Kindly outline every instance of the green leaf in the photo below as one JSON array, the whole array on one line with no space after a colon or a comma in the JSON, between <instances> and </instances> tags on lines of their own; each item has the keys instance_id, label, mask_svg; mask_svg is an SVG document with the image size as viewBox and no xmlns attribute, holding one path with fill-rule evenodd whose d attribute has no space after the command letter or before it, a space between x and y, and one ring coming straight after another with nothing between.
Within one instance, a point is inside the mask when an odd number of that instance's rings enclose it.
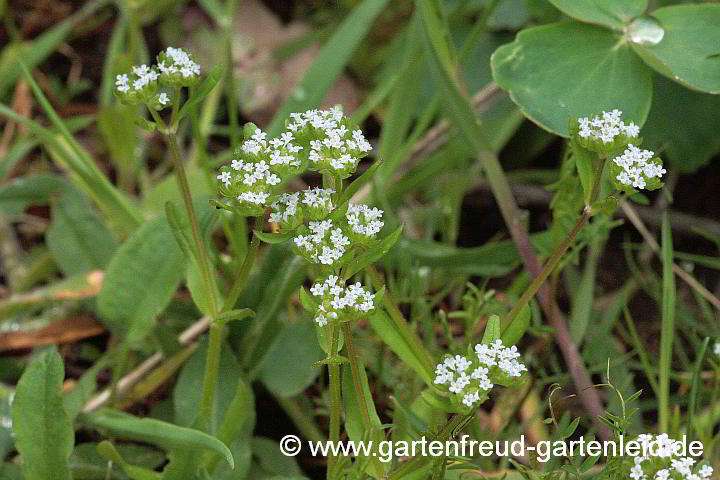
<instances>
[{"instance_id":1,"label":"green leaf","mask_svg":"<svg viewBox=\"0 0 720 480\"><path fill-rule=\"evenodd\" d=\"M60 269L67 276L84 273L94 270L105 268L109 262L116 247L112 234L92 208L90 204L80 195L66 192L59 201L52 205L52 223L46 234L46 239L49 249Z\"/></svg>"},{"instance_id":2,"label":"green leaf","mask_svg":"<svg viewBox=\"0 0 720 480\"><path fill-rule=\"evenodd\" d=\"M693 91L656 74L654 85L654 94L653 103L646 123L643 129L644 147L661 152L670 160L673 168L683 172L692 172L705 165L720 149L720 114L720 96Z\"/></svg>"},{"instance_id":3,"label":"green leaf","mask_svg":"<svg viewBox=\"0 0 720 480\"><path fill-rule=\"evenodd\" d=\"M301 287L299 293L299 297L301 304L306 311L310 313L314 313L317 309L320 304L314 300L304 287Z\"/></svg>"},{"instance_id":4,"label":"green leaf","mask_svg":"<svg viewBox=\"0 0 720 480\"><path fill-rule=\"evenodd\" d=\"M243 320L249 317L255 316L255 312L252 310L247 308L232 310L222 313L214 320L223 325L229 322L234 321Z\"/></svg>"},{"instance_id":5,"label":"green leaf","mask_svg":"<svg viewBox=\"0 0 720 480\"><path fill-rule=\"evenodd\" d=\"M312 383L321 371L313 367L313 363L319 361L324 357L323 353L316 340L314 321L302 320L288 325L278 334L258 367L256 375L271 392L281 397L289 397L300 393Z\"/></svg>"},{"instance_id":6,"label":"green leaf","mask_svg":"<svg viewBox=\"0 0 720 480\"><path fill-rule=\"evenodd\" d=\"M102 409L90 414L86 414L81 417L83 422L96 429L101 429L119 437L152 444L171 451L181 449L209 450L222 455L231 467L234 462L230 450L219 440L201 431L183 427L150 418L138 418L123 412L107 409Z\"/></svg>"},{"instance_id":7,"label":"green leaf","mask_svg":"<svg viewBox=\"0 0 720 480\"><path fill-rule=\"evenodd\" d=\"M117 333L126 333L130 342L140 341L151 331L155 323L155 317L167 306L184 275L185 258L175 240L165 217L159 217L142 225L118 250L109 264L103 286L98 296L98 310L102 319L109 329Z\"/></svg>"},{"instance_id":8,"label":"green leaf","mask_svg":"<svg viewBox=\"0 0 720 480\"><path fill-rule=\"evenodd\" d=\"M488 320L481 342L483 344L489 345L501 337L500 321L500 317L497 315L491 315Z\"/></svg>"},{"instance_id":9,"label":"green leaf","mask_svg":"<svg viewBox=\"0 0 720 480\"><path fill-rule=\"evenodd\" d=\"M569 16L585 22L608 26L614 28L620 29L626 25L632 18L642 14L646 9L648 5L648 0L549 0L553 5Z\"/></svg>"},{"instance_id":10,"label":"green leaf","mask_svg":"<svg viewBox=\"0 0 720 480\"><path fill-rule=\"evenodd\" d=\"M378 309L369 316L370 324L373 330L382 340L399 358L416 372L428 386L433 386L432 372L425 368L423 360L416 356L412 348L399 333L384 310Z\"/></svg>"},{"instance_id":11,"label":"green leaf","mask_svg":"<svg viewBox=\"0 0 720 480\"><path fill-rule=\"evenodd\" d=\"M367 251L353 259L348 265L345 274L346 278L350 277L381 258L387 254L387 253L399 239L403 229L403 225L400 225L390 234L381 240Z\"/></svg>"},{"instance_id":12,"label":"green leaf","mask_svg":"<svg viewBox=\"0 0 720 480\"><path fill-rule=\"evenodd\" d=\"M222 77L224 73L224 65L216 65L199 86L194 89L188 99L179 111L176 118L173 120L176 125L181 119L189 113L192 108L206 97Z\"/></svg>"},{"instance_id":13,"label":"green leaf","mask_svg":"<svg viewBox=\"0 0 720 480\"><path fill-rule=\"evenodd\" d=\"M503 342L503 344L508 346L515 345L522 338L529 327L532 314L532 312L529 305L526 305L515 317L509 325L505 326L500 337Z\"/></svg>"},{"instance_id":14,"label":"green leaf","mask_svg":"<svg viewBox=\"0 0 720 480\"><path fill-rule=\"evenodd\" d=\"M540 126L559 135L568 136L568 124L570 119L617 108L624 112L624 117L642 126L647 116L652 98L652 73L635 54L623 39L604 28L576 22L567 22L545 25L524 30L518 34L515 41L496 50L491 59L494 78L498 85L507 91L526 116Z\"/></svg>"},{"instance_id":15,"label":"green leaf","mask_svg":"<svg viewBox=\"0 0 720 480\"><path fill-rule=\"evenodd\" d=\"M264 242L270 244L284 243L293 237L294 233L290 232L273 234L254 230L253 233Z\"/></svg>"},{"instance_id":16,"label":"green leaf","mask_svg":"<svg viewBox=\"0 0 720 480\"><path fill-rule=\"evenodd\" d=\"M71 480L68 459L72 451L74 440L74 435L70 421L64 409L61 393L64 376L62 359L54 349L35 358L26 369L18 383L13 403L12 413L13 429L16 447L23 457L23 470L26 480Z\"/></svg>"},{"instance_id":17,"label":"green leaf","mask_svg":"<svg viewBox=\"0 0 720 480\"><path fill-rule=\"evenodd\" d=\"M656 44L632 44L635 51L654 69L671 79L691 88L715 94L720 93L720 27L720 4L713 3L690 5L676 5L655 10L652 15L660 24L665 33L661 41Z\"/></svg>"},{"instance_id":18,"label":"green leaf","mask_svg":"<svg viewBox=\"0 0 720 480\"><path fill-rule=\"evenodd\" d=\"M50 203L51 195L60 194L72 189L72 186L64 179L56 175L46 174L32 174L16 178L0 188L0 211L10 214L19 214L29 206L33 204L40 205L46 205Z\"/></svg>"},{"instance_id":19,"label":"green leaf","mask_svg":"<svg viewBox=\"0 0 720 480\"><path fill-rule=\"evenodd\" d=\"M276 112L268 128L268 133L271 137L279 134L290 113L302 111L315 107L322 102L328 91L347 64L356 48L372 26L375 19L385 8L390 0L364 0L347 16L315 57L313 63L307 71L300 82L294 86L289 98L285 102Z\"/></svg>"},{"instance_id":20,"label":"green leaf","mask_svg":"<svg viewBox=\"0 0 720 480\"><path fill-rule=\"evenodd\" d=\"M132 465L125 461L124 459L111 442L107 441L102 441L96 447L99 455L111 462L118 464L127 475L133 480L158 480L163 477L160 473L140 467Z\"/></svg>"}]
</instances>

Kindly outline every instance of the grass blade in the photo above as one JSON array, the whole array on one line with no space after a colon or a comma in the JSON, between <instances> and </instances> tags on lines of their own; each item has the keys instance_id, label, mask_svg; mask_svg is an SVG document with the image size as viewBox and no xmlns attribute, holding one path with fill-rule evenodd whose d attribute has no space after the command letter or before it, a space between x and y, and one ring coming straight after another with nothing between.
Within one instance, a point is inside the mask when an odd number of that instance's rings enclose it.
<instances>
[{"instance_id":1,"label":"grass blade","mask_svg":"<svg viewBox=\"0 0 720 480\"><path fill-rule=\"evenodd\" d=\"M659 375L659 395L658 400L659 432L668 432L670 418L670 375L674 334L675 310L675 281L673 271L673 247L670 223L666 213L663 217L661 238L662 242L661 256L663 264L662 295L662 318L660 348Z\"/></svg>"}]
</instances>

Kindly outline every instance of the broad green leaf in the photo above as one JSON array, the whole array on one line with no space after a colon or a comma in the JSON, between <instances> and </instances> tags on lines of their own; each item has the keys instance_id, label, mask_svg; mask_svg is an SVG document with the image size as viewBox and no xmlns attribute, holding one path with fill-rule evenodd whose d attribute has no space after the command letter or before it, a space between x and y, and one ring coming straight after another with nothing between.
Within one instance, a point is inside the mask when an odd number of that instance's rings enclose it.
<instances>
[{"instance_id":1,"label":"broad green leaf","mask_svg":"<svg viewBox=\"0 0 720 480\"><path fill-rule=\"evenodd\" d=\"M71 423L64 409L61 393L64 376L63 361L55 349L39 355L29 365L19 381L16 390L12 408L13 432L15 436L15 444L23 459L23 470L26 480L71 480L68 459L72 451L74 440L74 434Z\"/></svg>"},{"instance_id":2,"label":"broad green leaf","mask_svg":"<svg viewBox=\"0 0 720 480\"><path fill-rule=\"evenodd\" d=\"M654 69L671 79L691 88L715 94L720 93L720 19L720 4L713 3L690 5L676 5L655 10L652 15L660 24L665 33L661 41L655 45L641 44L632 44L635 51Z\"/></svg>"},{"instance_id":3,"label":"broad green leaf","mask_svg":"<svg viewBox=\"0 0 720 480\"><path fill-rule=\"evenodd\" d=\"M295 234L291 232L285 233L275 233L277 234L263 232L255 230L252 232L261 240L266 243L271 244L283 243L291 239Z\"/></svg>"},{"instance_id":4,"label":"broad green leaf","mask_svg":"<svg viewBox=\"0 0 720 480\"><path fill-rule=\"evenodd\" d=\"M359 4L352 11L343 21L315 58L312 64L298 84L294 86L289 98L285 102L276 112L268 128L268 132L270 136L278 135L282 129L285 121L290 113L314 108L323 101L328 91L344 68L358 45L373 25L375 19L387 5L389 0L365 0Z\"/></svg>"},{"instance_id":5,"label":"broad green leaf","mask_svg":"<svg viewBox=\"0 0 720 480\"><path fill-rule=\"evenodd\" d=\"M684 87L661 76L655 76L653 103L646 123L643 129L644 147L661 153L670 160L673 168L685 172L693 172L707 163L720 149L720 114L720 95L713 95L697 92Z\"/></svg>"},{"instance_id":6,"label":"broad green leaf","mask_svg":"<svg viewBox=\"0 0 720 480\"><path fill-rule=\"evenodd\" d=\"M75 450L71 459L75 461L73 469L76 480L82 478L80 474L84 473L104 476L108 469L108 461L113 462L113 470L121 469L128 477L134 480L157 480L161 479L161 474L150 469L156 467L164 461L164 455L158 455L157 451L150 450L146 447L134 445L122 445L116 446L108 441L103 441L98 444L84 444ZM155 458L159 457L159 463L156 459L153 465L139 466L138 458L142 458L149 451L153 453ZM133 465L126 462L124 457L132 458ZM86 478L100 478L94 476ZM120 452L124 450L124 455Z\"/></svg>"},{"instance_id":7,"label":"broad green leaf","mask_svg":"<svg viewBox=\"0 0 720 480\"><path fill-rule=\"evenodd\" d=\"M308 319L303 319L288 325L278 334L258 367L257 376L270 391L281 397L289 397L300 393L312 383L319 374L321 370L312 365L324 357L323 353L317 342L314 322Z\"/></svg>"},{"instance_id":8,"label":"broad green leaf","mask_svg":"<svg viewBox=\"0 0 720 480\"><path fill-rule=\"evenodd\" d=\"M621 28L627 24L632 18L642 14L646 9L648 5L648 0L549 0L553 5L569 16L582 21L617 28Z\"/></svg>"},{"instance_id":9,"label":"broad green leaf","mask_svg":"<svg viewBox=\"0 0 720 480\"><path fill-rule=\"evenodd\" d=\"M52 205L52 222L46 234L46 239L49 249L62 272L68 276L105 268L109 262L115 249L115 243L112 234L87 201L80 195L67 192L57 202Z\"/></svg>"},{"instance_id":10,"label":"broad green leaf","mask_svg":"<svg viewBox=\"0 0 720 480\"><path fill-rule=\"evenodd\" d=\"M102 409L95 412L80 416L83 422L96 429L100 429L118 437L156 445L169 451L187 449L214 451L222 455L229 464L233 465L232 455L228 448L219 440L201 431L149 418L139 418L120 411L106 409Z\"/></svg>"},{"instance_id":11,"label":"broad green leaf","mask_svg":"<svg viewBox=\"0 0 720 480\"><path fill-rule=\"evenodd\" d=\"M136 342L144 338L152 329L155 323L155 317L167 306L185 273L185 259L175 240L165 217L159 217L142 225L118 250L113 257L108 267L103 287L98 296L98 309L102 320L113 332L127 334L129 342Z\"/></svg>"},{"instance_id":12,"label":"broad green leaf","mask_svg":"<svg viewBox=\"0 0 720 480\"><path fill-rule=\"evenodd\" d=\"M568 124L570 119L617 108L624 112L624 118L642 126L647 116L652 98L652 74L622 38L601 27L575 22L564 22L526 29L518 34L515 41L499 48L491 58L494 78L498 85L507 91L526 116L541 127L563 136L568 136Z\"/></svg>"}]
</instances>

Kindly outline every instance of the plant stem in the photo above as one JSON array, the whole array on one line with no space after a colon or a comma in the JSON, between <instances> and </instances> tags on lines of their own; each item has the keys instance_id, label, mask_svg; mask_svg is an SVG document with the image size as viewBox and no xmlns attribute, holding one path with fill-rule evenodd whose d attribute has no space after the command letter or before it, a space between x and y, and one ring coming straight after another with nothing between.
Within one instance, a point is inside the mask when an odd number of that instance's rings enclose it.
<instances>
[{"instance_id":1,"label":"plant stem","mask_svg":"<svg viewBox=\"0 0 720 480\"><path fill-rule=\"evenodd\" d=\"M350 322L344 322L342 325L344 336L344 341L347 351L347 356L350 363L353 381L365 430L370 433L372 426L367 405L367 400L365 396L365 391L358 363L358 357L352 339L352 331Z\"/></svg>"},{"instance_id":2,"label":"plant stem","mask_svg":"<svg viewBox=\"0 0 720 480\"><path fill-rule=\"evenodd\" d=\"M227 295L221 309L221 313L227 312L233 308L237 302L239 296L246 285L252 267L258 252L260 244L260 239L257 235L253 234L251 241L237 275L230 290ZM264 216L258 216L255 221L255 230L260 231L264 231L265 221Z\"/></svg>"},{"instance_id":3,"label":"plant stem","mask_svg":"<svg viewBox=\"0 0 720 480\"><path fill-rule=\"evenodd\" d=\"M473 413L469 415L454 414L438 434L431 441L439 441L443 443L453 437L461 426L469 422L475 414ZM391 480L400 479L408 474L416 471L434 457L422 455L418 455L406 463L400 466L388 475L387 479Z\"/></svg>"},{"instance_id":4,"label":"plant stem","mask_svg":"<svg viewBox=\"0 0 720 480\"><path fill-rule=\"evenodd\" d=\"M175 132L165 130L165 137L173 160L176 176L191 227L192 234L195 245L196 257L208 298L211 319L209 339L203 382L203 394L196 421L196 425L202 429L209 430L214 395L216 391L224 325L212 323L218 314L217 300L215 296L216 288L215 279L211 271L207 252L193 207L191 193ZM159 117L154 111L154 117Z\"/></svg>"},{"instance_id":5,"label":"plant stem","mask_svg":"<svg viewBox=\"0 0 720 480\"><path fill-rule=\"evenodd\" d=\"M532 282L520 298L515 304L509 313L505 315L503 323L507 325L511 322L524 307L528 304L531 299L538 291L545 281L555 268L565 253L574 241L577 234L582 228L590 217L590 210L586 208L574 227L569 233L562 243L557 246L543 268L539 275L534 278Z\"/></svg>"},{"instance_id":6,"label":"plant stem","mask_svg":"<svg viewBox=\"0 0 720 480\"><path fill-rule=\"evenodd\" d=\"M340 370L338 364L331 362L328 366L328 371L330 386L330 412L329 441L338 444L340 435L340 415L342 407ZM329 356L334 356L337 354L340 330L334 325L330 325L330 332L331 339ZM327 479L333 478L335 465L336 465L337 459L331 452L328 458Z\"/></svg>"}]
</instances>

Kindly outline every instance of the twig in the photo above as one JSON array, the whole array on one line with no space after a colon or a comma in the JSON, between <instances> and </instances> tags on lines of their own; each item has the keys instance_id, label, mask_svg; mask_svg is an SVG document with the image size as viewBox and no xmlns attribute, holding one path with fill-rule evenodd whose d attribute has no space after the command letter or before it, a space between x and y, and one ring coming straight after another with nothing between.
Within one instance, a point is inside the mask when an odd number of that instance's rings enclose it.
<instances>
[{"instance_id":1,"label":"twig","mask_svg":"<svg viewBox=\"0 0 720 480\"><path fill-rule=\"evenodd\" d=\"M629 220L643 237L646 242L657 255L660 251L660 247L657 241L647 228L633 207L628 202L622 202L621 208ZM694 289L717 309L720 310L720 299L714 295L698 281L687 272L675 263L673 263L672 268L673 273L687 283L690 287Z\"/></svg>"},{"instance_id":2,"label":"twig","mask_svg":"<svg viewBox=\"0 0 720 480\"><path fill-rule=\"evenodd\" d=\"M121 396L129 390L151 371L160 364L164 357L161 352L157 352L149 357L133 370L121 378L117 383L117 395ZM208 329L210 319L207 315L200 319L191 325L178 336L178 340L181 344L186 346L190 344ZM85 413L98 409L107 403L110 397L110 389L105 389L87 402L83 409Z\"/></svg>"}]
</instances>

